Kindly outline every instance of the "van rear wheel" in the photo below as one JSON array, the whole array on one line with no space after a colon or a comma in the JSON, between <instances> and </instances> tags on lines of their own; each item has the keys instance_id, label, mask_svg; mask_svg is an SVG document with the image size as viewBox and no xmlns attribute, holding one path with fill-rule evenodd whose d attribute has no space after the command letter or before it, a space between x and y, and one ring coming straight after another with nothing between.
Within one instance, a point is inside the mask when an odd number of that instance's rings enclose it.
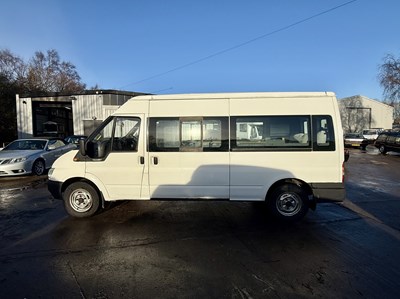
<instances>
[{"instance_id":1,"label":"van rear wheel","mask_svg":"<svg viewBox=\"0 0 400 299\"><path fill-rule=\"evenodd\" d=\"M95 214L99 208L100 204L99 194L97 192L94 187L87 183L83 182L76 182L68 186L63 194L64 205L66 210L68 214L74 217L82 218L91 216Z\"/></svg>"},{"instance_id":2,"label":"van rear wheel","mask_svg":"<svg viewBox=\"0 0 400 299\"><path fill-rule=\"evenodd\" d=\"M309 208L308 203L308 197L306 193L303 189L296 185L292 184L285 184L279 186L275 188L271 194L270 198L267 198L267 205L268 209L273 216L277 219L281 221L288 222L294 222L298 221L303 218L306 214Z\"/></svg>"}]
</instances>

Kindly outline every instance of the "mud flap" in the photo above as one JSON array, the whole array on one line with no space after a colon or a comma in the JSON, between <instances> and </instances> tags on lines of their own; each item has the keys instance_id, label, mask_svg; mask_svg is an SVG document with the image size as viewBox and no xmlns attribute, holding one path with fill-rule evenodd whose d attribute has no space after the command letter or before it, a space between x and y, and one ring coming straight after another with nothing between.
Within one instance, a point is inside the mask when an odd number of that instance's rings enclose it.
<instances>
[{"instance_id":1,"label":"mud flap","mask_svg":"<svg viewBox=\"0 0 400 299\"><path fill-rule=\"evenodd\" d=\"M314 212L316 209L316 200L315 200L313 195L309 195L308 198L308 204L309 208L313 210Z\"/></svg>"}]
</instances>

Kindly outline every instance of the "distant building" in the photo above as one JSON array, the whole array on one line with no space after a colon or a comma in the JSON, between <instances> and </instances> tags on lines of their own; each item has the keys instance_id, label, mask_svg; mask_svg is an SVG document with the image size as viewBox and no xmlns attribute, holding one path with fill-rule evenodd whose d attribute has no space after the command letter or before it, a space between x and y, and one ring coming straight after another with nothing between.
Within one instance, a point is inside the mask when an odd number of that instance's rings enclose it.
<instances>
[{"instance_id":1,"label":"distant building","mask_svg":"<svg viewBox=\"0 0 400 299\"><path fill-rule=\"evenodd\" d=\"M341 115L342 124L344 132L360 132L365 129L377 128L392 129L394 118L394 108L391 106L376 100L360 95L344 98L338 101Z\"/></svg>"},{"instance_id":2,"label":"distant building","mask_svg":"<svg viewBox=\"0 0 400 299\"><path fill-rule=\"evenodd\" d=\"M64 137L70 135L88 135L105 119L115 111L130 98L144 94L135 92L112 90L89 90L76 94L52 93L37 95L26 95L22 96L16 95L16 102L17 122L18 138L27 138L41 136L55 136Z\"/></svg>"}]
</instances>

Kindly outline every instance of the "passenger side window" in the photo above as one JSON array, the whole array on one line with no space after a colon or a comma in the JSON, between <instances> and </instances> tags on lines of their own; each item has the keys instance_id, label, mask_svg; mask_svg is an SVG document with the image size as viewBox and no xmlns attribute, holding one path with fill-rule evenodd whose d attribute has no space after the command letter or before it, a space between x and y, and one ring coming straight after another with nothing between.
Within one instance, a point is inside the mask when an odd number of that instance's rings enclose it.
<instances>
[{"instance_id":1,"label":"passenger side window","mask_svg":"<svg viewBox=\"0 0 400 299\"><path fill-rule=\"evenodd\" d=\"M183 118L151 118L149 126L149 152L170 151L228 151L228 117L185 117Z\"/></svg>"},{"instance_id":2,"label":"passenger side window","mask_svg":"<svg viewBox=\"0 0 400 299\"><path fill-rule=\"evenodd\" d=\"M201 120L182 120L180 124L181 128L181 140L180 144L181 150L184 149L188 151L194 150L195 151L198 149L202 148L202 124Z\"/></svg>"}]
</instances>

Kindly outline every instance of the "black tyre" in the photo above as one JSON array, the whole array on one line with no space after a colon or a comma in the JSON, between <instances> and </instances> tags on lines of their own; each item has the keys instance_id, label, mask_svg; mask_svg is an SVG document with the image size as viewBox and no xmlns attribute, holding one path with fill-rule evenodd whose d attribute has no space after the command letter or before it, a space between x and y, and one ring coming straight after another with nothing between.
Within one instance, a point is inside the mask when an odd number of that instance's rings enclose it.
<instances>
[{"instance_id":1,"label":"black tyre","mask_svg":"<svg viewBox=\"0 0 400 299\"><path fill-rule=\"evenodd\" d=\"M387 153L387 150L385 146L383 145L382 144L379 148L380 153L385 154Z\"/></svg>"},{"instance_id":2,"label":"black tyre","mask_svg":"<svg viewBox=\"0 0 400 299\"><path fill-rule=\"evenodd\" d=\"M296 185L292 184L287 184L276 187L269 198L267 198L267 204L269 212L277 219L281 221L288 222L294 222L298 221L303 218L306 214L309 208L308 203L308 195L303 189Z\"/></svg>"},{"instance_id":3,"label":"black tyre","mask_svg":"<svg viewBox=\"0 0 400 299\"><path fill-rule=\"evenodd\" d=\"M35 175L39 176L44 174L45 170L45 164L43 160L39 159L34 162L32 168L32 173Z\"/></svg>"},{"instance_id":4,"label":"black tyre","mask_svg":"<svg viewBox=\"0 0 400 299\"><path fill-rule=\"evenodd\" d=\"M99 195L94 187L87 183L83 182L77 182L68 186L63 194L64 205L67 212L71 216L80 218L89 217L95 214L99 208L100 204L100 200Z\"/></svg>"}]
</instances>

